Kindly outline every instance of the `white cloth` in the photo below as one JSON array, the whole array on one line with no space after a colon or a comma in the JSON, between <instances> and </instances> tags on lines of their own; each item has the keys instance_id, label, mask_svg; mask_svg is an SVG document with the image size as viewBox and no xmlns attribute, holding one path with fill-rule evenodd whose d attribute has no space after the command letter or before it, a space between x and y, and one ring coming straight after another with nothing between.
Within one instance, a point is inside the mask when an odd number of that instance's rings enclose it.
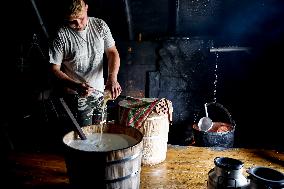
<instances>
[{"instance_id":1,"label":"white cloth","mask_svg":"<svg viewBox=\"0 0 284 189\"><path fill-rule=\"evenodd\" d=\"M58 30L57 34L54 40L51 42L49 50L49 59L50 63L54 64L61 65L62 70L70 77L75 80L81 82L87 82L91 86L100 91L104 91L103 64L103 56L104 50L115 45L115 42L113 38L110 30L108 26L102 19L91 17L89 17L87 26L84 31L76 31L66 26L64 26ZM77 93L70 89L69 88L68 93Z\"/></svg>"}]
</instances>

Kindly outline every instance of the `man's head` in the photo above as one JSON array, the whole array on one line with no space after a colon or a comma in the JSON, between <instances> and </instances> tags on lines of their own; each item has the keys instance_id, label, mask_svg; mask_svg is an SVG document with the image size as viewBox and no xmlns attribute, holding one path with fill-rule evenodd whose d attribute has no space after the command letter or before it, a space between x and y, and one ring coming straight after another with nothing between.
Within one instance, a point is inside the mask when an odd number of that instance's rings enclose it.
<instances>
[{"instance_id":1,"label":"man's head","mask_svg":"<svg viewBox=\"0 0 284 189\"><path fill-rule=\"evenodd\" d=\"M66 8L64 13L64 17L67 22L68 26L75 30L80 31L84 30L87 24L88 18L87 14L88 6L85 2L84 0L65 0L65 5L64 5Z\"/></svg>"}]
</instances>

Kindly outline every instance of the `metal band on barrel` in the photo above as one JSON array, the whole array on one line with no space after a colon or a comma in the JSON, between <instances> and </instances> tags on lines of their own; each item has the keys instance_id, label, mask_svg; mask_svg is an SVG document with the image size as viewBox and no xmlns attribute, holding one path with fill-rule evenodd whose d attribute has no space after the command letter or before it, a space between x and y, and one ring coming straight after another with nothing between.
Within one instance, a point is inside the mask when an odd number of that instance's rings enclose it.
<instances>
[{"instance_id":1,"label":"metal band on barrel","mask_svg":"<svg viewBox=\"0 0 284 189\"><path fill-rule=\"evenodd\" d=\"M127 161L129 161L135 159L141 155L142 155L142 151L141 153L133 154L135 155L131 156L118 160L107 162L106 164L110 165L115 164L121 163Z\"/></svg>"},{"instance_id":2,"label":"metal band on barrel","mask_svg":"<svg viewBox=\"0 0 284 189\"><path fill-rule=\"evenodd\" d=\"M137 175L141 170L141 168L139 168L138 171L132 173L126 176L117 178L115 179L109 180L105 180L106 183L110 183L122 181L128 179Z\"/></svg>"}]
</instances>

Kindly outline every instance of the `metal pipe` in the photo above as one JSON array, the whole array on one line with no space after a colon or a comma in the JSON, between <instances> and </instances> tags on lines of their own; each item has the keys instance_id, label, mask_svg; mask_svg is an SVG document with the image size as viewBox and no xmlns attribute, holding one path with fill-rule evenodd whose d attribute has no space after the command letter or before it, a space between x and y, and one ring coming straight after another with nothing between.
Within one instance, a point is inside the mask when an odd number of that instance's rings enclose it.
<instances>
[{"instance_id":1,"label":"metal pipe","mask_svg":"<svg viewBox=\"0 0 284 189\"><path fill-rule=\"evenodd\" d=\"M125 10L128 27L128 30L129 40L133 40L133 37L132 24L130 11L129 4L128 0L124 0Z\"/></svg>"},{"instance_id":2,"label":"metal pipe","mask_svg":"<svg viewBox=\"0 0 284 189\"><path fill-rule=\"evenodd\" d=\"M35 0L31 0L31 2L34 8L38 18L40 24L46 37L47 37L48 40L49 36L46 29L44 25L41 17L38 10L36 5L34 1Z\"/></svg>"},{"instance_id":3,"label":"metal pipe","mask_svg":"<svg viewBox=\"0 0 284 189\"><path fill-rule=\"evenodd\" d=\"M215 48L210 48L210 52L229 52L244 51L249 52L250 50L250 48L248 47L232 47L234 46L230 47L231 46L227 47L223 47Z\"/></svg>"},{"instance_id":4,"label":"metal pipe","mask_svg":"<svg viewBox=\"0 0 284 189\"><path fill-rule=\"evenodd\" d=\"M179 14L180 10L180 4L179 0L176 0L175 3L175 11L176 9L175 16L175 26L176 30L175 28L175 34L179 34L180 30L180 25L179 20L180 20L179 16L180 12Z\"/></svg>"}]
</instances>

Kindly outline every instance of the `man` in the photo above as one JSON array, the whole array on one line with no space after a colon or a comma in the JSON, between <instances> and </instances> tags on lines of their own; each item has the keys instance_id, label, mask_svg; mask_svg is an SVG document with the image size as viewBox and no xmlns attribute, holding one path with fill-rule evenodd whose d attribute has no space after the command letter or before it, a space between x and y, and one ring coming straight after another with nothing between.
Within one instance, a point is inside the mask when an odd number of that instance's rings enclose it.
<instances>
[{"instance_id":1,"label":"man","mask_svg":"<svg viewBox=\"0 0 284 189\"><path fill-rule=\"evenodd\" d=\"M94 124L91 120L98 120L98 117L93 118L93 116L100 116L103 112L102 106L103 102L103 90L110 90L112 99L117 98L121 92L121 87L117 80L120 63L120 57L110 30L106 23L100 19L87 16L88 6L84 0L65 0L64 18L66 24L59 28L53 40L51 41L49 51L49 60L51 64L51 70L54 75L60 82L60 83L64 88L65 99L72 111L76 115L78 123L82 126ZM104 86L103 69L103 55L105 51L108 64L108 77L105 85Z\"/></svg>"}]
</instances>

